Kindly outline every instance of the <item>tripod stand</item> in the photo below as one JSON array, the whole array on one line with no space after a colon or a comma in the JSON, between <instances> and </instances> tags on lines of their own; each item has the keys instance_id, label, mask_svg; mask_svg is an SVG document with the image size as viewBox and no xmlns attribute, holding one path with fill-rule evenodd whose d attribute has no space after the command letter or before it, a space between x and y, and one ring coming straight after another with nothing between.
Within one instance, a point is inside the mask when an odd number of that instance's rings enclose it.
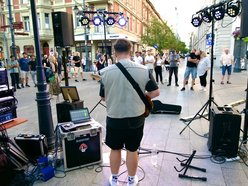
<instances>
[{"instance_id":1,"label":"tripod stand","mask_svg":"<svg viewBox=\"0 0 248 186\"><path fill-rule=\"evenodd\" d=\"M106 106L100 102L103 100L101 98L98 102L93 108L90 112L91 114L99 104L106 108Z\"/></svg>"},{"instance_id":2,"label":"tripod stand","mask_svg":"<svg viewBox=\"0 0 248 186\"><path fill-rule=\"evenodd\" d=\"M192 122L194 120L199 116L199 118L203 118L207 120L210 120L211 106L212 102L213 103L217 106L217 105L214 101L214 99L212 95L213 85L213 67L214 61L213 63L214 58L214 54L213 56L214 50L213 52L214 48L214 18L212 21L211 35L212 33L211 44L211 59L210 76L210 83L209 94L209 98L208 100L203 106L194 116L181 131L179 134L183 134L182 133ZM209 109L208 113L208 117L207 119L204 115L205 110L206 112L207 106Z\"/></svg>"}]
</instances>

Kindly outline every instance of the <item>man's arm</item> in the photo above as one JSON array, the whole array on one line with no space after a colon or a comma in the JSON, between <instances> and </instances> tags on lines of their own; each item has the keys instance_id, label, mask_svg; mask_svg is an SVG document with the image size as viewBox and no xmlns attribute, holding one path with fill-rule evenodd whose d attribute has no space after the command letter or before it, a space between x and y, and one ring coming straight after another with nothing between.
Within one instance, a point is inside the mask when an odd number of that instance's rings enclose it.
<instances>
[{"instance_id":1,"label":"man's arm","mask_svg":"<svg viewBox=\"0 0 248 186\"><path fill-rule=\"evenodd\" d=\"M160 90L157 85L152 74L149 73L149 79L150 79L147 84L145 90L146 88L147 93L146 91L145 95L152 99L160 95Z\"/></svg>"}]
</instances>

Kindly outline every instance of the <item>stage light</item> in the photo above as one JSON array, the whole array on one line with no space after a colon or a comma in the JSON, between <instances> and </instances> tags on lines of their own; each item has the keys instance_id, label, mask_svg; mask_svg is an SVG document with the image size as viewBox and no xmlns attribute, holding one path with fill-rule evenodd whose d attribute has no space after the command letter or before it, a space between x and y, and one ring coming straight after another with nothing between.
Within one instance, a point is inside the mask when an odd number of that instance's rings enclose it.
<instances>
[{"instance_id":1,"label":"stage light","mask_svg":"<svg viewBox=\"0 0 248 186\"><path fill-rule=\"evenodd\" d=\"M227 4L227 8L226 13L231 17L235 17L239 14L240 10L240 2L238 1L236 2L230 2Z\"/></svg>"},{"instance_id":2,"label":"stage light","mask_svg":"<svg viewBox=\"0 0 248 186\"><path fill-rule=\"evenodd\" d=\"M109 16L106 20L106 23L109 25L114 25L116 21L115 20L113 17Z\"/></svg>"},{"instance_id":3,"label":"stage light","mask_svg":"<svg viewBox=\"0 0 248 186\"><path fill-rule=\"evenodd\" d=\"M127 24L127 20L122 16L121 16L118 21L118 24L122 27L123 27Z\"/></svg>"},{"instance_id":4,"label":"stage light","mask_svg":"<svg viewBox=\"0 0 248 186\"><path fill-rule=\"evenodd\" d=\"M102 22L102 21L101 17L97 15L97 17L96 15L93 19L93 24L96 26L100 26Z\"/></svg>"},{"instance_id":5,"label":"stage light","mask_svg":"<svg viewBox=\"0 0 248 186\"><path fill-rule=\"evenodd\" d=\"M80 23L83 25L81 26L85 26L89 24L90 23L90 19L86 16L83 16L82 18L81 16Z\"/></svg>"},{"instance_id":6,"label":"stage light","mask_svg":"<svg viewBox=\"0 0 248 186\"><path fill-rule=\"evenodd\" d=\"M218 21L219 20L223 19L225 15L225 10L224 6L219 6L215 8L214 7L213 13L213 17L216 18L214 19Z\"/></svg>"},{"instance_id":7,"label":"stage light","mask_svg":"<svg viewBox=\"0 0 248 186\"><path fill-rule=\"evenodd\" d=\"M196 14L192 16L192 21L191 22L194 27L199 27L201 25L202 21L201 17L199 17L201 16Z\"/></svg>"},{"instance_id":8,"label":"stage light","mask_svg":"<svg viewBox=\"0 0 248 186\"><path fill-rule=\"evenodd\" d=\"M206 10L202 12L201 17L202 15L202 20L207 23L210 23L212 21L212 17L210 12L207 10Z\"/></svg>"}]
</instances>

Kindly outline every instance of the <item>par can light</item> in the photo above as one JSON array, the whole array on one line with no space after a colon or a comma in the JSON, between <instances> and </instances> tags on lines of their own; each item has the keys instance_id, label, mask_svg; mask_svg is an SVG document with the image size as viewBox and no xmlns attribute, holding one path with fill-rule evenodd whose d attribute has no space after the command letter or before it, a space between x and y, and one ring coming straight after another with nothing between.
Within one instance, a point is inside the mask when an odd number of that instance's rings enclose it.
<instances>
[{"instance_id":1,"label":"par can light","mask_svg":"<svg viewBox=\"0 0 248 186\"><path fill-rule=\"evenodd\" d=\"M118 21L118 24L122 27L123 27L127 24L127 20L122 16L121 16Z\"/></svg>"},{"instance_id":2,"label":"par can light","mask_svg":"<svg viewBox=\"0 0 248 186\"><path fill-rule=\"evenodd\" d=\"M192 21L191 22L194 27L199 27L201 25L202 21L201 17L199 17L201 16L196 14L192 16Z\"/></svg>"},{"instance_id":3,"label":"par can light","mask_svg":"<svg viewBox=\"0 0 248 186\"><path fill-rule=\"evenodd\" d=\"M116 21L115 20L113 17L109 16L106 20L106 23L109 25L114 25Z\"/></svg>"},{"instance_id":4,"label":"par can light","mask_svg":"<svg viewBox=\"0 0 248 186\"><path fill-rule=\"evenodd\" d=\"M95 16L93 19L93 24L96 26L100 26L102 22L102 20L100 16Z\"/></svg>"},{"instance_id":5,"label":"par can light","mask_svg":"<svg viewBox=\"0 0 248 186\"><path fill-rule=\"evenodd\" d=\"M216 18L214 19L218 21L219 20L223 19L225 15L225 9L223 5L221 6L217 6L219 7L214 8L213 13L213 17Z\"/></svg>"},{"instance_id":6,"label":"par can light","mask_svg":"<svg viewBox=\"0 0 248 186\"><path fill-rule=\"evenodd\" d=\"M240 10L240 2L238 1L236 2L230 2L227 4L227 8L226 13L231 17L235 17L239 14Z\"/></svg>"},{"instance_id":7,"label":"par can light","mask_svg":"<svg viewBox=\"0 0 248 186\"><path fill-rule=\"evenodd\" d=\"M84 17L81 17L80 22L82 26L85 26L89 24L90 23L90 19L86 16L82 16Z\"/></svg>"},{"instance_id":8,"label":"par can light","mask_svg":"<svg viewBox=\"0 0 248 186\"><path fill-rule=\"evenodd\" d=\"M212 21L212 17L210 12L207 10L206 10L201 13L202 19L204 22L209 23Z\"/></svg>"}]
</instances>

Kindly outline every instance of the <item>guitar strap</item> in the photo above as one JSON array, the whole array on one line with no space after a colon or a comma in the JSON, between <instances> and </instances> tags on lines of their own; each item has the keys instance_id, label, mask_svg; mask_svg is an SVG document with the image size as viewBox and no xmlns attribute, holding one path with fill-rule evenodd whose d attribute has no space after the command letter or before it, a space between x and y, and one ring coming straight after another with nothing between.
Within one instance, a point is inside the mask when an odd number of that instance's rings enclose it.
<instances>
[{"instance_id":1,"label":"guitar strap","mask_svg":"<svg viewBox=\"0 0 248 186\"><path fill-rule=\"evenodd\" d=\"M130 74L120 62L116 63L116 66L120 69L123 74L128 80L133 87L136 91L141 99L145 105L149 110L152 110L152 106L150 104L147 100L144 94L140 88L138 83L136 83L136 82Z\"/></svg>"}]
</instances>

